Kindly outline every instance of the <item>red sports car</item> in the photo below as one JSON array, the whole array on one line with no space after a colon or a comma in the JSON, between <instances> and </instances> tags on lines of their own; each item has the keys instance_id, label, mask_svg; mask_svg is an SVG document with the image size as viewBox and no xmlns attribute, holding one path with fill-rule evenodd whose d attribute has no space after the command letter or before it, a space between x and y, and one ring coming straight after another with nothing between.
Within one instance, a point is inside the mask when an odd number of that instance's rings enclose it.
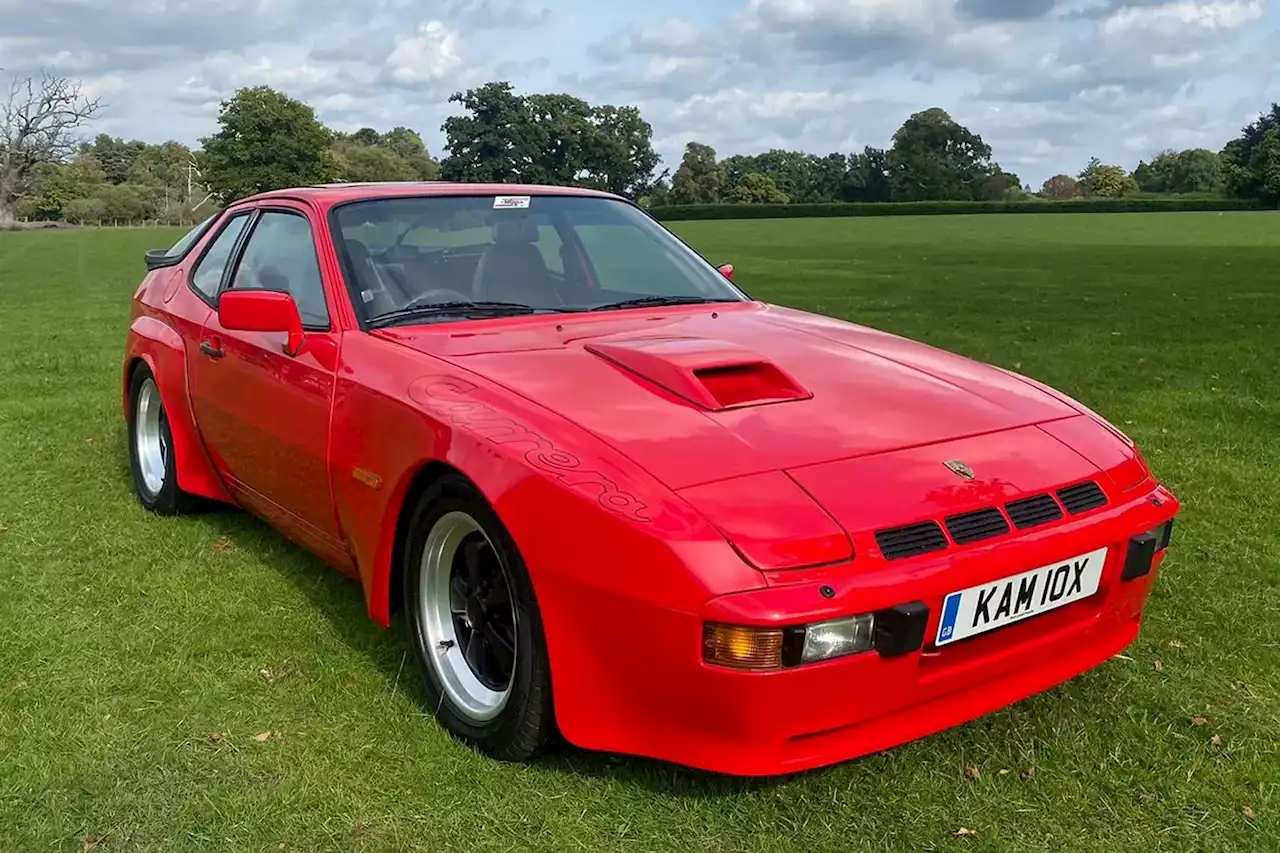
<instances>
[{"instance_id":1,"label":"red sports car","mask_svg":"<svg viewBox=\"0 0 1280 853\"><path fill-rule=\"evenodd\" d=\"M535 755L557 731L578 747L642 755L735 775L779 774L850 759L955 725L1050 687L1104 661L1134 640L1180 504L1152 475L1132 441L1087 408L1032 380L880 331L755 300L635 205L607 193L537 186L419 183L322 186L271 192L236 202L168 249L147 253L148 273L135 294L122 382L133 478L140 503L157 513L181 513L203 498L242 506L362 584L371 618L385 625L401 610L440 725L489 754L514 761Z\"/></svg>"}]
</instances>

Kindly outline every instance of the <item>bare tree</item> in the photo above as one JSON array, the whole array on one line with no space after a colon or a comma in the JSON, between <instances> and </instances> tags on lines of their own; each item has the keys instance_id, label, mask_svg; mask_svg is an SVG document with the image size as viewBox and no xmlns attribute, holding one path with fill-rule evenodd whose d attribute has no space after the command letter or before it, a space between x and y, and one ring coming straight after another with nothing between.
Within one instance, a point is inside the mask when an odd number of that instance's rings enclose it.
<instances>
[{"instance_id":1,"label":"bare tree","mask_svg":"<svg viewBox=\"0 0 1280 853\"><path fill-rule=\"evenodd\" d=\"M27 190L38 164L63 161L74 153L78 140L77 130L96 115L102 106L99 98L89 98L83 95L81 83L45 73L38 82L30 77L14 77L7 98L0 110L0 227L11 224L14 217L14 204L19 194Z\"/></svg>"}]
</instances>

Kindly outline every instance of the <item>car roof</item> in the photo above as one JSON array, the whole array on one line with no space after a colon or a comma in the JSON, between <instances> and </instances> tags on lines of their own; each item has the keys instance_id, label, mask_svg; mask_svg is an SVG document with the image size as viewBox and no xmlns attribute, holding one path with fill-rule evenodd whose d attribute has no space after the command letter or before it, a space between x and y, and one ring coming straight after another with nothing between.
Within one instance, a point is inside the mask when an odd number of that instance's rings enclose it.
<instances>
[{"instance_id":1,"label":"car roof","mask_svg":"<svg viewBox=\"0 0 1280 853\"><path fill-rule=\"evenodd\" d=\"M553 195L606 198L624 200L621 196L597 190L575 187L527 184L487 183L468 183L441 181L419 181L415 182L368 182L332 183L273 190L238 200L237 205L273 199L289 199L302 200L329 206L351 201L384 198L418 196L495 195Z\"/></svg>"}]
</instances>

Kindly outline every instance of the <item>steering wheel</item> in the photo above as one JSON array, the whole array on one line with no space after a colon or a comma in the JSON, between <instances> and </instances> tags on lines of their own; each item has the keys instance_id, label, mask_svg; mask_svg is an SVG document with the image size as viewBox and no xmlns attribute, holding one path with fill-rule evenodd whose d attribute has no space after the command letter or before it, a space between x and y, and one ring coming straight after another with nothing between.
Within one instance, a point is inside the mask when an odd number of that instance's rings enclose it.
<instances>
[{"instance_id":1,"label":"steering wheel","mask_svg":"<svg viewBox=\"0 0 1280 853\"><path fill-rule=\"evenodd\" d=\"M426 307L434 303L453 302L472 302L474 298L456 290L441 288L425 291L402 306L401 310L409 310L420 307Z\"/></svg>"}]
</instances>

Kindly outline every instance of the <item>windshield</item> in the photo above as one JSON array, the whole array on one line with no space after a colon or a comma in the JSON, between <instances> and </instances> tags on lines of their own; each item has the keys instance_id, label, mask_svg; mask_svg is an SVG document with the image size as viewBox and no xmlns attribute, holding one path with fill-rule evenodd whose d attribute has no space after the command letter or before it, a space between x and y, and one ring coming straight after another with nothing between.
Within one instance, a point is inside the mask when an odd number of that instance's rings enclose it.
<instances>
[{"instance_id":1,"label":"windshield","mask_svg":"<svg viewBox=\"0 0 1280 853\"><path fill-rule=\"evenodd\" d=\"M349 278L369 322L417 322L487 315L466 310L516 308L561 312L662 303L743 301L747 297L703 259L638 209L614 199L566 196L486 196L386 198L345 204L336 209L334 230Z\"/></svg>"}]
</instances>

